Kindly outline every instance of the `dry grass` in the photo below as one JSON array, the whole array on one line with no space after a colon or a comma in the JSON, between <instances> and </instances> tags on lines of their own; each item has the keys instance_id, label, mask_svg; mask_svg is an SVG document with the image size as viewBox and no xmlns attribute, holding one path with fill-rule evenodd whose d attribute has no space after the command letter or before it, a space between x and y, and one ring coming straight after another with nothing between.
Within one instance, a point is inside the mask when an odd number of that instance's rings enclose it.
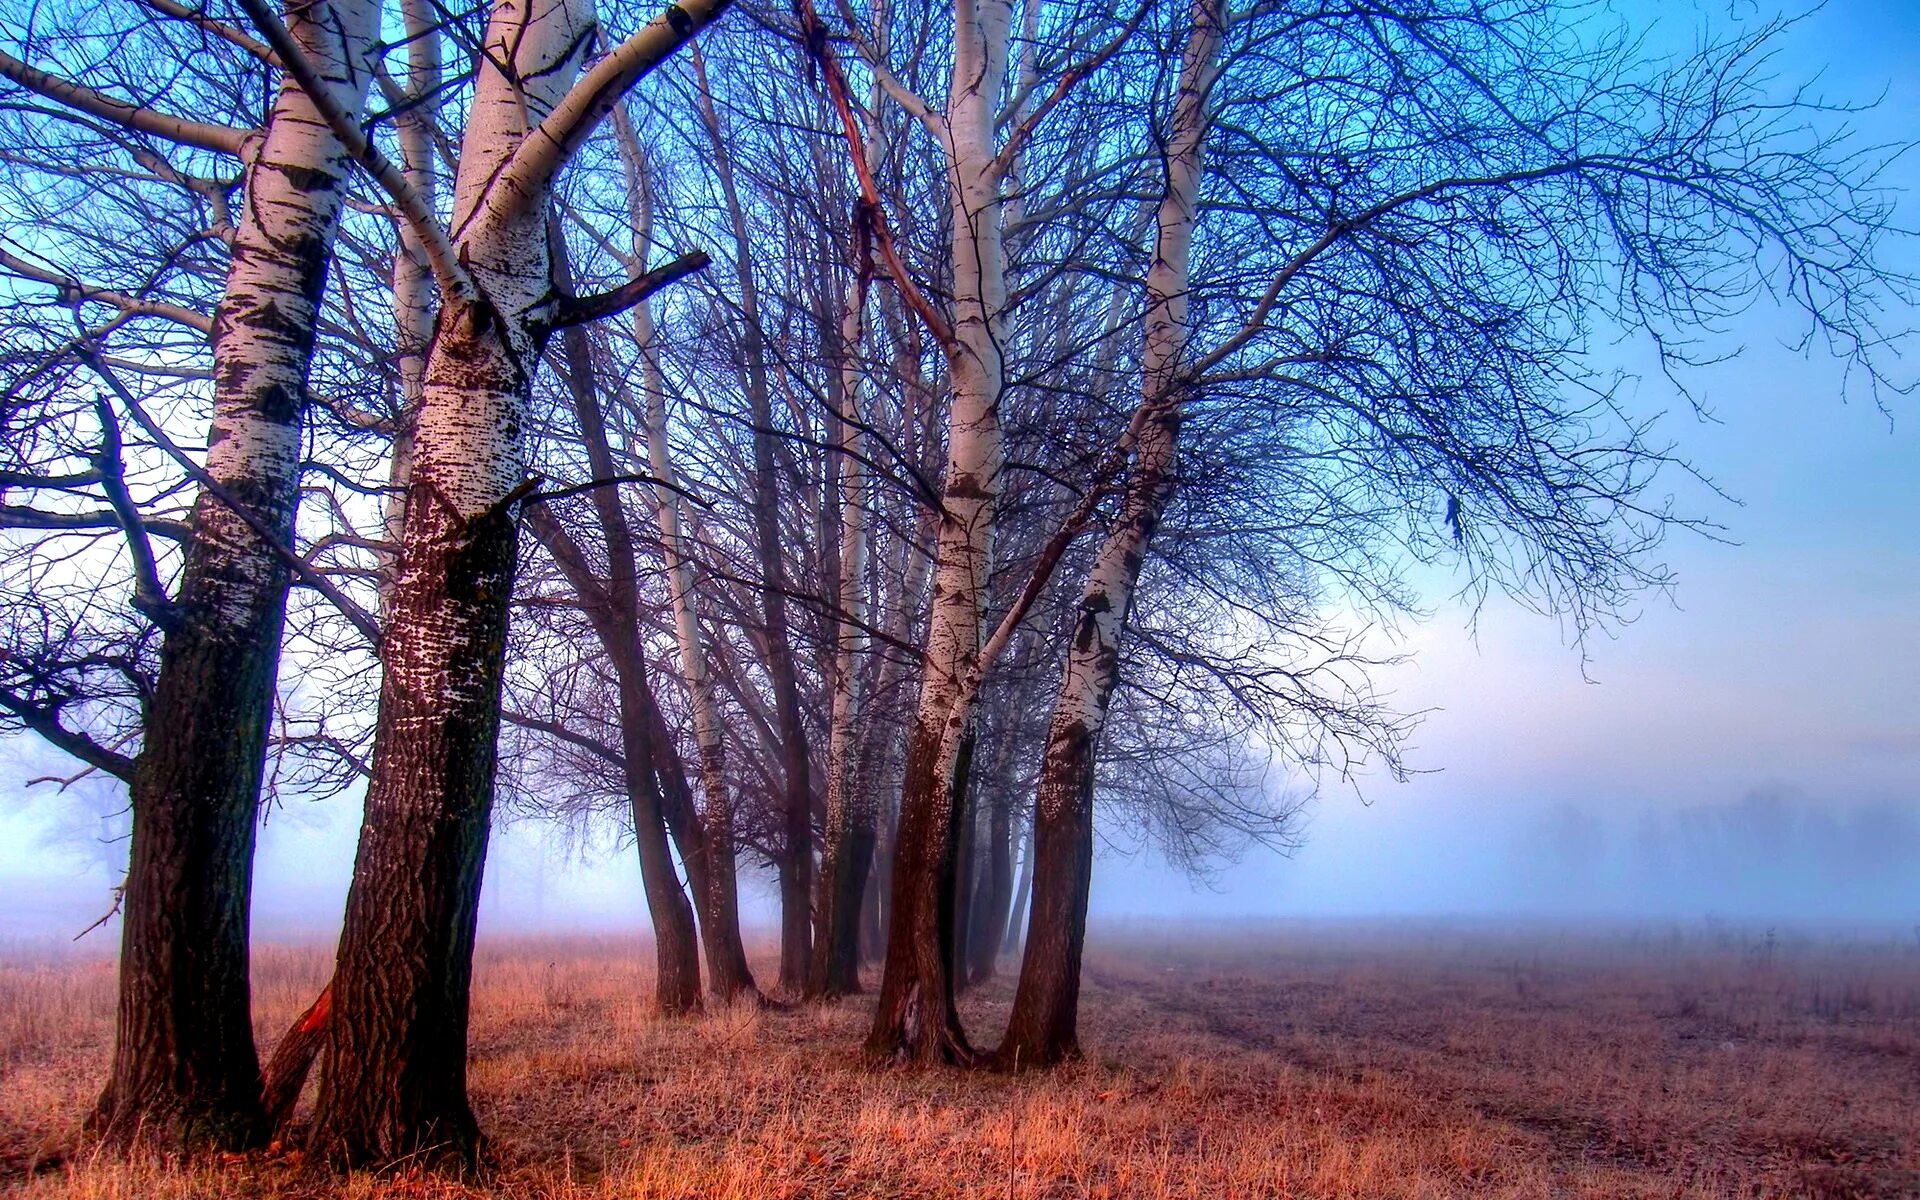
<instances>
[{"instance_id":1,"label":"dry grass","mask_svg":"<svg viewBox=\"0 0 1920 1200\"><path fill-rule=\"evenodd\" d=\"M195 1197L1041 1197L1920 1197L1920 952L1913 944L1747 941L1719 930L1687 936L1522 935L1489 930L1247 927L1241 931L1107 930L1090 957L1083 1028L1089 1061L1062 1071L1020 1077L865 1069L855 1055L867 1006L724 1011L670 1023L652 1015L645 945L621 939L489 943L478 967L472 1078L476 1108L494 1140L486 1174L468 1182L402 1175L333 1180L304 1171L296 1154L265 1154L217 1164L113 1163L72 1139L103 1069L111 1018L111 967L101 962L0 963L0 1186L40 1200ZM256 993L263 1042L290 1020L322 981L324 950L268 947L259 952ZM965 999L970 1029L997 1032L1011 996L1004 979ZM58 1150L65 1162L32 1168Z\"/></svg>"}]
</instances>

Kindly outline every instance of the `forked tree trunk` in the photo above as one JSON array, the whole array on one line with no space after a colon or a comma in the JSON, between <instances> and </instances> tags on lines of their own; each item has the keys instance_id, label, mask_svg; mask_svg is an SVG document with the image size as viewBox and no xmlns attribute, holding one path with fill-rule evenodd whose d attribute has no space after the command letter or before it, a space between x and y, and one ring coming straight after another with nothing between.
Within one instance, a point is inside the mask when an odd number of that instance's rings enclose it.
<instances>
[{"instance_id":1,"label":"forked tree trunk","mask_svg":"<svg viewBox=\"0 0 1920 1200\"><path fill-rule=\"evenodd\" d=\"M761 998L745 956L739 925L731 808L723 791L717 807L710 797L704 811L695 802L684 762L656 702L650 701L650 723L653 730L654 763L668 829L679 849L698 911L700 932L708 964L710 992L722 1001L757 1001ZM701 767L703 781L708 769Z\"/></svg>"},{"instance_id":2,"label":"forked tree trunk","mask_svg":"<svg viewBox=\"0 0 1920 1200\"><path fill-rule=\"evenodd\" d=\"M494 8L485 34L453 198L458 252L436 258L445 293L426 370L400 567L389 608L373 769L334 977L334 1009L311 1145L315 1157L335 1163L389 1162L405 1156L473 1159L480 1136L466 1094L466 1058L473 943L491 807L508 605L514 580L517 502L526 492L523 425L546 326L557 310L544 224L553 175L627 87L720 12L725 0L686 0L599 61L583 93L568 93L596 23L587 0L504 0Z\"/></svg>"},{"instance_id":3,"label":"forked tree trunk","mask_svg":"<svg viewBox=\"0 0 1920 1200\"><path fill-rule=\"evenodd\" d=\"M775 862L781 906L780 987L797 994L805 990L811 954L813 861L811 763L788 619L776 466L777 434L774 430L767 360L752 262L753 248L736 187L731 153L706 80L703 59L694 52L701 118L714 154L714 164L731 225L739 297L746 392L753 429L751 505L764 623L761 640L772 688L781 754L781 835Z\"/></svg>"},{"instance_id":4,"label":"forked tree trunk","mask_svg":"<svg viewBox=\"0 0 1920 1200\"><path fill-rule=\"evenodd\" d=\"M657 738L657 747L671 762L661 764L662 788L668 802L668 815L694 888L711 992L723 1001L759 997L740 934L733 810L725 779L725 727L718 710L700 632L691 555L681 523L668 431L665 377L660 365L651 305L644 299L633 308L634 338L641 350L642 386L641 418L649 469L655 478L652 493L674 619L676 646L693 719L701 800L699 807L675 793L685 787L685 769L669 739ZM643 269L653 250L651 195L641 145L623 107L614 111L615 127L625 173L635 262ZM681 810L693 810L699 845L675 823Z\"/></svg>"},{"instance_id":5,"label":"forked tree trunk","mask_svg":"<svg viewBox=\"0 0 1920 1200\"><path fill-rule=\"evenodd\" d=\"M257 812L289 575L269 544L238 514L203 489L194 507L175 620L165 635L158 683L131 786L132 840L125 893L115 1038L110 1077L91 1122L112 1143L142 1140L169 1148L241 1148L264 1138L260 1069L250 1023L249 908ZM329 255L351 162L302 89L290 80L284 82L247 175L226 286L214 323L214 417L204 469L286 545L293 537L306 381ZM363 109L379 9L377 0L323 0L289 7L288 24L343 110Z\"/></svg>"},{"instance_id":6,"label":"forked tree trunk","mask_svg":"<svg viewBox=\"0 0 1920 1200\"><path fill-rule=\"evenodd\" d=\"M919 704L908 733L892 894L890 930L880 998L865 1048L873 1058L965 1063L973 1058L953 1003L955 962L951 937L955 842L959 817L956 770L969 720L966 680L978 659L1003 455L998 409L1004 382L1002 319L1006 286L1002 231L1002 168L995 163L995 132L1005 80L1013 0L956 0L953 63L946 116L952 237L952 328L945 346L951 395L931 612Z\"/></svg>"},{"instance_id":7,"label":"forked tree trunk","mask_svg":"<svg viewBox=\"0 0 1920 1200\"><path fill-rule=\"evenodd\" d=\"M656 773L657 751L647 712L652 703L636 632L632 650L614 657L620 682L622 739L626 779L645 892L656 938L656 1001L662 1015L682 1015L700 1008L699 951L693 909L675 871L665 822L661 780Z\"/></svg>"},{"instance_id":8,"label":"forked tree trunk","mask_svg":"<svg viewBox=\"0 0 1920 1200\"><path fill-rule=\"evenodd\" d=\"M1142 417L1120 515L1103 543L1080 598L1063 676L1048 732L1036 798L1033 905L1014 1007L997 1061L1010 1069L1045 1065L1078 1055L1077 1008L1093 853L1093 792L1098 741L1117 680L1117 666L1128 609L1155 529L1176 484L1176 451L1184 388L1181 372L1188 342L1187 303L1192 235L1198 207L1208 102L1222 30L1222 0L1196 0L1165 152L1167 190L1159 209L1156 254L1148 275L1144 338Z\"/></svg>"}]
</instances>

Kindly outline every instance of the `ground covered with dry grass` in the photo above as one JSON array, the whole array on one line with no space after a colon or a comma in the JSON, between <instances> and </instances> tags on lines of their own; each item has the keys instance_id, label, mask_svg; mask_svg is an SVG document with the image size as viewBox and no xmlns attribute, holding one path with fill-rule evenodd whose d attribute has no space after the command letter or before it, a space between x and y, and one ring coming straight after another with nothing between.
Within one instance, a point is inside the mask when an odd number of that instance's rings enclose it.
<instances>
[{"instance_id":1,"label":"ground covered with dry grass","mask_svg":"<svg viewBox=\"0 0 1920 1200\"><path fill-rule=\"evenodd\" d=\"M691 1021L663 1022L651 1012L647 946L635 939L484 943L477 971L472 1080L476 1110L493 1139L485 1172L465 1181L400 1172L341 1180L309 1172L296 1152L277 1151L210 1164L118 1163L97 1155L74 1133L105 1067L113 1007L110 963L15 954L0 964L0 1189L43 1200L194 1197L1121 1197L1920 1197L1920 943L1913 938L1786 939L1709 927L1624 933L1252 925L1236 929L1111 928L1097 933L1084 995L1086 1062L1057 1072L1019 1076L868 1069L857 1057L867 1004L712 1012ZM261 948L255 997L264 1044L300 1010L324 979L325 948ZM966 996L968 1027L989 1038L1002 1026L1012 991L1005 978Z\"/></svg>"}]
</instances>

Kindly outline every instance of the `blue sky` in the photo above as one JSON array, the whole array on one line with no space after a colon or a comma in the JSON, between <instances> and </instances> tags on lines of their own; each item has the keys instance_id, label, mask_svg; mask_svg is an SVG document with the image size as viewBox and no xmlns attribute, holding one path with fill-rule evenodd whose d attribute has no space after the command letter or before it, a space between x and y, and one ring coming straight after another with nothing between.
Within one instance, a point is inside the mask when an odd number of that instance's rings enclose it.
<instances>
[{"instance_id":1,"label":"blue sky","mask_svg":"<svg viewBox=\"0 0 1920 1200\"><path fill-rule=\"evenodd\" d=\"M1734 506L1672 479L1680 500L1725 524L1733 545L1677 533L1663 554L1680 578L1672 600L1651 598L1633 625L1587 645L1587 668L1554 623L1501 601L1472 616L1448 604L1400 633L1416 660L1381 679L1406 709L1432 710L1415 741L1413 781L1362 780L1362 795L1331 786L1314 806L1309 844L1291 861L1254 853L1199 888L1144 859L1104 858L1096 871L1095 910L1106 915L1558 914L1920 919L1920 860L1900 870L1839 862L1784 872L1756 859L1752 877L1674 878L1670 862L1633 861L1647 818L1762 795L1838 820L1866 805L1920 813L1920 402L1895 400L1892 418L1864 403L1841 403L1835 365L1787 351L1783 322L1761 313L1735 333L1748 352L1698 379L1716 422L1700 422L1653 381L1641 385L1639 404L1671 413L1664 432L1741 504ZM61 767L57 754L18 741L0 749L0 938L39 941L79 930L105 909L117 870L94 813L114 807L111 797L23 790L25 777ZM1819 71L1834 98L1886 98L1857 124L1871 137L1889 140L1920 134L1920 6L1842 0L1808 17L1779 65L1783 76ZM554 848L537 828L498 834L483 919L489 926L634 925L643 920L637 871L625 852L583 862ZM277 813L264 831L256 900L263 932L325 931L337 917L352 856L357 811L346 798ZM1920 163L1899 166L1896 182L1920 186ZM1919 199L1903 203L1909 223L1920 224Z\"/></svg>"}]
</instances>

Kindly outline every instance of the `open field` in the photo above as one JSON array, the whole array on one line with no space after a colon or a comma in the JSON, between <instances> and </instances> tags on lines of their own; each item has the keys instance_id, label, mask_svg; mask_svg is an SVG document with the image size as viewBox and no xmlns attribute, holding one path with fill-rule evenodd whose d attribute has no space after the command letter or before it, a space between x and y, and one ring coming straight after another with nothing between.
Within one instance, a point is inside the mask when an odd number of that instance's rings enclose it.
<instances>
[{"instance_id":1,"label":"open field","mask_svg":"<svg viewBox=\"0 0 1920 1200\"><path fill-rule=\"evenodd\" d=\"M1819 941L1739 935L1715 928L1580 935L1437 927L1264 926L1231 930L1097 930L1085 994L1086 1062L1058 1073L1020 1077L866 1069L855 1055L867 1006L723 1011L675 1024L651 1015L646 946L636 939L485 942L477 975L472 1084L493 1160L483 1178L315 1178L288 1152L190 1168L97 1161L72 1134L104 1069L111 1014L111 967L102 960L0 963L0 1183L39 1200L117 1197L939 1197L1920 1197L1920 946L1913 937ZM284 1027L323 981L325 949L265 947L257 955L256 1000L263 1043ZM965 998L969 1029L996 1036L1012 992L1005 978Z\"/></svg>"}]
</instances>

